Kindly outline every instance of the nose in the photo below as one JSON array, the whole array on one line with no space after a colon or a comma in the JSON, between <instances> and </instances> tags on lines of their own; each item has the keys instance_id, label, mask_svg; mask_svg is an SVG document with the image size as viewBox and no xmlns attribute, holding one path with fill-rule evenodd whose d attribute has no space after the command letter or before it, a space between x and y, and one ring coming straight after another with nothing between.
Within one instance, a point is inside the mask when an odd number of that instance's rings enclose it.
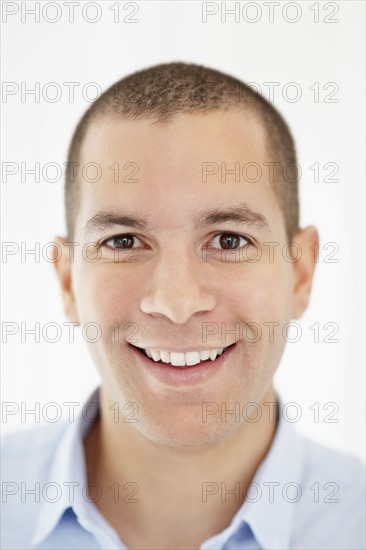
<instances>
[{"instance_id":1,"label":"nose","mask_svg":"<svg viewBox=\"0 0 366 550\"><path fill-rule=\"evenodd\" d=\"M195 257L182 256L182 254L170 254L158 260L149 277L149 281L140 303L141 310L145 313L153 315L163 315L175 323L184 324L193 314L211 311L216 306L216 300L213 294L203 288L202 279L203 273L200 274L200 260Z\"/></svg>"}]
</instances>

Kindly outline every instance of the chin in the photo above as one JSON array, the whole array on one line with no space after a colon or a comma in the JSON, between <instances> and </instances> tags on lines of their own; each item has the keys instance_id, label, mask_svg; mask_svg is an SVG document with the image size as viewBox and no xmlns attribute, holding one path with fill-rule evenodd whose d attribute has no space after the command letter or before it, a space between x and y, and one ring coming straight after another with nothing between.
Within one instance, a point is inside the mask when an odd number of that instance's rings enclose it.
<instances>
[{"instance_id":1,"label":"chin","mask_svg":"<svg viewBox=\"0 0 366 550\"><path fill-rule=\"evenodd\" d=\"M239 423L231 422L222 423L220 419L216 419L215 422L211 422L203 423L201 419L197 420L193 420L188 418L184 421L180 420L172 422L167 415L163 420L161 419L155 422L151 419L148 421L142 417L139 423L135 426L143 436L154 444L177 448L194 448L215 446L221 443L239 428Z\"/></svg>"}]
</instances>

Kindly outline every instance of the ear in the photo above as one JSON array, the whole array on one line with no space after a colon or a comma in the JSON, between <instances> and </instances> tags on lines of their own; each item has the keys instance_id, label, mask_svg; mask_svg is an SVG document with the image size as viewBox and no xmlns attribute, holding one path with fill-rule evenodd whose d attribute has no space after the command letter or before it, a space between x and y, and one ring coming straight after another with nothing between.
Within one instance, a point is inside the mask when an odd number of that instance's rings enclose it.
<instances>
[{"instance_id":1,"label":"ear","mask_svg":"<svg viewBox=\"0 0 366 550\"><path fill-rule=\"evenodd\" d=\"M68 319L73 322L80 322L78 316L72 282L72 264L70 256L70 247L65 245L66 239L57 236L54 241L59 245L53 247L53 261L61 289L64 308L65 313Z\"/></svg>"},{"instance_id":2,"label":"ear","mask_svg":"<svg viewBox=\"0 0 366 550\"><path fill-rule=\"evenodd\" d=\"M319 237L317 229L313 226L310 226L297 232L293 239L297 246L296 248L301 252L301 256L298 260L293 262L294 284L293 295L292 318L297 319L301 317L308 306L315 267L318 260L319 248Z\"/></svg>"}]
</instances>

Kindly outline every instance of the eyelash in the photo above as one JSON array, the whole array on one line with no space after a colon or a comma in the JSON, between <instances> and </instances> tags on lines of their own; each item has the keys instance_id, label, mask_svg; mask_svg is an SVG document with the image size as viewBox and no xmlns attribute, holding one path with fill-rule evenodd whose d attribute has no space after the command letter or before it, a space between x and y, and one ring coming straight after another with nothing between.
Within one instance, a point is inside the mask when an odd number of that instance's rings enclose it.
<instances>
[{"instance_id":1,"label":"eyelash","mask_svg":"<svg viewBox=\"0 0 366 550\"><path fill-rule=\"evenodd\" d=\"M113 247L107 244L109 240L110 241L126 237L130 237L136 240L140 240L136 235L129 233L123 233L125 234L120 234L110 237L106 239L100 243L100 247L104 246L112 250L126 250L124 251L133 250L137 250L142 247L132 248L123 248ZM224 250L238 250L242 249L247 246L253 246L254 242L246 236L238 233L232 232L220 232L215 234L210 242L212 242L216 237L225 235L226 236L232 236L240 238L246 240L247 242L246 244L240 247L231 249L221 249ZM215 246L211 248L216 248Z\"/></svg>"}]
</instances>

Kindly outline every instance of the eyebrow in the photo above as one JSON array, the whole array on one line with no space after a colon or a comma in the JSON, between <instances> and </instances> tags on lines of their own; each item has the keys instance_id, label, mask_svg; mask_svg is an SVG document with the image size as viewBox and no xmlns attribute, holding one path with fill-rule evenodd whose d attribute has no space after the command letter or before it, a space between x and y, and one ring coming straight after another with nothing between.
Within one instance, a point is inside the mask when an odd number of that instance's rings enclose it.
<instances>
[{"instance_id":1,"label":"eyebrow","mask_svg":"<svg viewBox=\"0 0 366 550\"><path fill-rule=\"evenodd\" d=\"M139 229L154 229L154 227L148 223L147 218L138 218L132 215L109 211L100 211L87 221L84 230L85 234L89 234L90 232L102 230L118 225L131 227Z\"/></svg>"},{"instance_id":2,"label":"eyebrow","mask_svg":"<svg viewBox=\"0 0 366 550\"><path fill-rule=\"evenodd\" d=\"M243 203L220 209L207 209L200 212L194 220L194 228L196 229L215 224L229 222L245 225L253 226L259 229L270 230L269 222L265 216L252 210L248 205ZM157 229L157 226L150 224L148 216L142 217L137 217L128 213L109 211L103 210L96 213L93 217L89 219L85 226L84 231L86 235L94 231L104 230L114 226L124 226L144 230L152 230Z\"/></svg>"},{"instance_id":3,"label":"eyebrow","mask_svg":"<svg viewBox=\"0 0 366 550\"><path fill-rule=\"evenodd\" d=\"M208 225L219 223L230 222L247 225L254 226L260 229L270 230L268 219L263 215L254 211L246 204L243 203L222 209L215 209L205 210L199 213L194 223L195 228L204 227Z\"/></svg>"}]
</instances>

